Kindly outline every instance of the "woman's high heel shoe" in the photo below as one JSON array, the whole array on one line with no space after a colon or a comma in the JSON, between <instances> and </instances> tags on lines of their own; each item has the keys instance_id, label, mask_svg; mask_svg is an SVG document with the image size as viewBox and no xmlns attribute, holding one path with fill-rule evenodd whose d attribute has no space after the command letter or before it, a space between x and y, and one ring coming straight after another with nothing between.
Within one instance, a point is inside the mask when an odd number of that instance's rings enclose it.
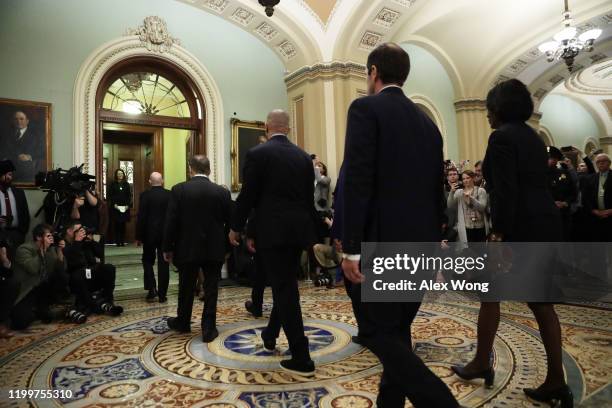
<instances>
[{"instance_id":1,"label":"woman's high heel shoe","mask_svg":"<svg viewBox=\"0 0 612 408\"><path fill-rule=\"evenodd\" d=\"M495 373L492 367L486 369L481 371L470 373L465 370L465 367L459 366L452 366L451 368L454 373L462 379L467 380L471 380L481 378L485 379L484 380L485 387L489 389L493 387Z\"/></svg>"},{"instance_id":2,"label":"woman's high heel shoe","mask_svg":"<svg viewBox=\"0 0 612 408\"><path fill-rule=\"evenodd\" d=\"M573 408L573 395L570 388L566 385L564 385L558 388L550 390L542 390L539 388L534 389L526 388L522 391L530 398L537 401L542 402L546 402L550 403L557 400L558 407L563 408Z\"/></svg>"}]
</instances>

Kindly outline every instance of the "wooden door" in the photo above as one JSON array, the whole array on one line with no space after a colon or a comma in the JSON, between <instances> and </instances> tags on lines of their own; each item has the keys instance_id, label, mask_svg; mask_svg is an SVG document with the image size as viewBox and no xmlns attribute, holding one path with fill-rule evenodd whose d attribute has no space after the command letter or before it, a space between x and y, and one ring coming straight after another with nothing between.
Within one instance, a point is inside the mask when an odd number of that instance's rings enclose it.
<instances>
[{"instance_id":1,"label":"wooden door","mask_svg":"<svg viewBox=\"0 0 612 408\"><path fill-rule=\"evenodd\" d=\"M104 188L114 180L115 171L120 168L124 171L132 190L132 201L133 205L130 211L130 220L126 226L125 242L130 243L135 241L135 228L140 194L148 188L148 179L151 172L159 167L163 168L161 147L161 129L149 129L151 133L143 132L144 128L138 128L139 132L132 131L123 125L108 124L104 127L103 164L103 172L105 173ZM114 227L111 219L107 233L106 242L114 242Z\"/></svg>"}]
</instances>

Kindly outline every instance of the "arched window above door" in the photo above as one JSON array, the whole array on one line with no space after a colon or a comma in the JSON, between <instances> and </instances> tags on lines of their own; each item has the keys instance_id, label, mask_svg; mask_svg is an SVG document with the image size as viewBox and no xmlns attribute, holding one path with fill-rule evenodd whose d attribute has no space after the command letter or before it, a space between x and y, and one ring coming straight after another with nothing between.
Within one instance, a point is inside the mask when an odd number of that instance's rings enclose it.
<instances>
[{"instance_id":1,"label":"arched window above door","mask_svg":"<svg viewBox=\"0 0 612 408\"><path fill-rule=\"evenodd\" d=\"M187 118L192 117L187 100L177 85L158 73L146 72L131 72L122 75L112 82L106 90L102 105L103 109L123 112L131 114L142 114Z\"/></svg>"}]
</instances>

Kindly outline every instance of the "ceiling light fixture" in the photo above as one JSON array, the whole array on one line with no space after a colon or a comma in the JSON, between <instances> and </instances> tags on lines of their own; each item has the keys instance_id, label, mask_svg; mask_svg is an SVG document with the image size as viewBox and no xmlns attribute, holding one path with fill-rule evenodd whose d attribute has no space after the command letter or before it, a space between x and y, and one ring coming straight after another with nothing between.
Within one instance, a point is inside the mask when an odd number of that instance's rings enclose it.
<instances>
[{"instance_id":1,"label":"ceiling light fixture","mask_svg":"<svg viewBox=\"0 0 612 408\"><path fill-rule=\"evenodd\" d=\"M272 17L272 16L274 12L274 6L275 6L281 1L279 0L259 0L259 4L265 7L265 12L268 17Z\"/></svg>"},{"instance_id":2,"label":"ceiling light fixture","mask_svg":"<svg viewBox=\"0 0 612 408\"><path fill-rule=\"evenodd\" d=\"M601 35L602 30L597 28L589 30L576 37L577 29L571 25L572 21L568 5L568 0L564 0L565 10L563 14L563 19L564 29L553 36L553 41L549 41L542 44L537 48L546 55L549 62L552 62L556 60L563 59L569 71L572 71L575 58L582 50L590 53L593 49L593 42Z\"/></svg>"}]
</instances>

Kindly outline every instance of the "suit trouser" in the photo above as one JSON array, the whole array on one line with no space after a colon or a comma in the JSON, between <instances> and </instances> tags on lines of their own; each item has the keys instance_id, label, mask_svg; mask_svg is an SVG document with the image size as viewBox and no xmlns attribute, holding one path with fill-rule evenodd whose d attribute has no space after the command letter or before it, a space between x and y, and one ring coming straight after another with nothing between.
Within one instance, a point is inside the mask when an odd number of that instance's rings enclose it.
<instances>
[{"instance_id":1,"label":"suit trouser","mask_svg":"<svg viewBox=\"0 0 612 408\"><path fill-rule=\"evenodd\" d=\"M345 289L351 301L353 311L357 324L358 331L357 335L361 337L361 326L363 319L360 307L361 307L361 284L357 284L353 283L348 279L345 276L343 280L344 281Z\"/></svg>"},{"instance_id":2,"label":"suit trouser","mask_svg":"<svg viewBox=\"0 0 612 408\"><path fill-rule=\"evenodd\" d=\"M262 338L269 340L277 338L282 327L288 340L291 353L293 359L302 362L310 361L310 357L307 338L304 334L304 328L300 304L298 285L297 279L302 251L300 248L277 248L273 249L262 249L258 250L265 273L272 287L273 306L268 325L262 333Z\"/></svg>"},{"instance_id":3,"label":"suit trouser","mask_svg":"<svg viewBox=\"0 0 612 408\"><path fill-rule=\"evenodd\" d=\"M8 278L0 278L0 324L4 324L9 317L14 304L19 292L20 287L20 283L16 281L12 276Z\"/></svg>"},{"instance_id":4,"label":"suit trouser","mask_svg":"<svg viewBox=\"0 0 612 408\"><path fill-rule=\"evenodd\" d=\"M220 274L223 262L219 261L201 261L203 262L183 264L179 266L179 295L177 313L179 324L189 327L192 313L195 285L200 267L204 274L204 306L201 323L201 326L204 331L216 328L216 314L218 294L218 289Z\"/></svg>"},{"instance_id":5,"label":"suit trouser","mask_svg":"<svg viewBox=\"0 0 612 408\"><path fill-rule=\"evenodd\" d=\"M113 302L116 273L116 269L113 265L107 264L97 264L91 267L91 278L87 280L86 271L83 269L73 271L70 276L70 290L75 296L76 305L77 309L83 312L100 312L99 308L102 302ZM102 301L96 302L93 297L93 293L101 290Z\"/></svg>"},{"instance_id":6,"label":"suit trouser","mask_svg":"<svg viewBox=\"0 0 612 408\"><path fill-rule=\"evenodd\" d=\"M255 310L261 313L263 306L263 298L266 285L266 273L263 266L260 255L257 252L254 257L254 272L252 278L252 285L251 299Z\"/></svg>"},{"instance_id":7,"label":"suit trouser","mask_svg":"<svg viewBox=\"0 0 612 408\"><path fill-rule=\"evenodd\" d=\"M143 248L142 261L144 272L144 289L149 290L156 289L160 297L166 297L169 281L169 264L164 259L161 247L161 243L143 243ZM157 264L159 285L157 285L153 268L157 257Z\"/></svg>"},{"instance_id":8,"label":"suit trouser","mask_svg":"<svg viewBox=\"0 0 612 408\"><path fill-rule=\"evenodd\" d=\"M404 407L406 397L417 408L423 407L432 408L453 408L459 405L447 387L423 362L413 351L409 336L406 335L421 303L361 303L361 309L363 317L362 337L367 348L377 356L384 367L377 400L377 406L381 408L387 408Z\"/></svg>"},{"instance_id":9,"label":"suit trouser","mask_svg":"<svg viewBox=\"0 0 612 408\"><path fill-rule=\"evenodd\" d=\"M40 316L48 314L50 302L50 297L52 293L52 286L47 282L42 282L41 284L34 288L23 298L16 304L13 307L10 314L11 320L11 328L15 330L22 330L26 328Z\"/></svg>"}]
</instances>

